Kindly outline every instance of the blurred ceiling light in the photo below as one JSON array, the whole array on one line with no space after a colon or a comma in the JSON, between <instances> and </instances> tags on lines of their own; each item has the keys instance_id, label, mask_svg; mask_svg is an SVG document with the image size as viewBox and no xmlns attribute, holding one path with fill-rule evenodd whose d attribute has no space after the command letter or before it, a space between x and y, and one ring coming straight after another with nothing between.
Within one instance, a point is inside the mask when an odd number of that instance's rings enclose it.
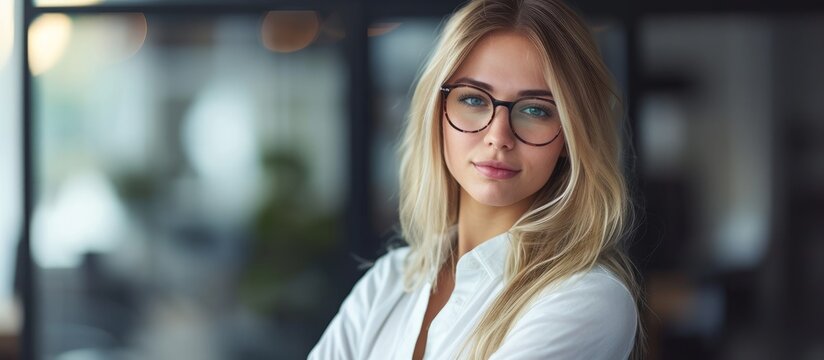
<instances>
[{"instance_id":1,"label":"blurred ceiling light","mask_svg":"<svg viewBox=\"0 0 824 360\"><path fill-rule=\"evenodd\" d=\"M128 59L137 54L144 44L147 36L148 26L146 18L142 13L122 13L120 14L103 14L80 18L76 19L75 23L76 35L80 37L81 27L87 30L83 35L89 43L95 44L96 49L94 53L103 64L117 63Z\"/></svg>"},{"instance_id":2,"label":"blurred ceiling light","mask_svg":"<svg viewBox=\"0 0 824 360\"><path fill-rule=\"evenodd\" d=\"M33 75L39 75L44 73L50 69L60 60L66 49L71 35L72 27L72 23L70 18L63 14L44 14L35 19L30 26L28 31L29 43L29 66Z\"/></svg>"},{"instance_id":3,"label":"blurred ceiling light","mask_svg":"<svg viewBox=\"0 0 824 360\"><path fill-rule=\"evenodd\" d=\"M11 54L14 40L15 21L14 16L14 0L0 0L0 70L4 67Z\"/></svg>"},{"instance_id":4,"label":"blurred ceiling light","mask_svg":"<svg viewBox=\"0 0 824 360\"><path fill-rule=\"evenodd\" d=\"M71 6L87 6L97 4L102 2L104 0L34 0L36 6L43 7Z\"/></svg>"},{"instance_id":5,"label":"blurred ceiling light","mask_svg":"<svg viewBox=\"0 0 824 360\"><path fill-rule=\"evenodd\" d=\"M136 13L132 14L123 14L129 18L128 22L132 31L129 35L130 35L128 43L130 47L126 53L128 58L136 54L143 46L148 34L148 23L144 14L140 13Z\"/></svg>"},{"instance_id":6,"label":"blurred ceiling light","mask_svg":"<svg viewBox=\"0 0 824 360\"><path fill-rule=\"evenodd\" d=\"M313 11L270 11L264 18L261 30L262 40L265 47L271 51L287 53L296 51L304 48L311 44L317 37L320 27L320 22L317 14Z\"/></svg>"},{"instance_id":7,"label":"blurred ceiling light","mask_svg":"<svg viewBox=\"0 0 824 360\"><path fill-rule=\"evenodd\" d=\"M369 27L367 33L369 37L378 36L383 35L393 30L398 27L400 23L395 22L393 23L376 23Z\"/></svg>"}]
</instances>

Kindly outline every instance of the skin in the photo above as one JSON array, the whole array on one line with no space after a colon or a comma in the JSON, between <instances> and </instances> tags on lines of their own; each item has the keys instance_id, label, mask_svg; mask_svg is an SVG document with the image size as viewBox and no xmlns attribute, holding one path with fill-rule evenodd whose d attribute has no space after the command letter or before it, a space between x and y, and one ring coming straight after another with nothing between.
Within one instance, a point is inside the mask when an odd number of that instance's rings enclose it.
<instances>
[{"instance_id":1,"label":"skin","mask_svg":"<svg viewBox=\"0 0 824 360\"><path fill-rule=\"evenodd\" d=\"M424 353L429 324L448 300L454 287L454 270L457 259L488 239L509 229L528 209L536 194L549 180L556 163L564 148L563 134L550 144L537 147L523 143L513 135L508 121L509 111L504 107L498 107L493 120L489 127L479 133L463 133L451 128L444 115L442 123L444 158L448 169L460 186L460 202L458 218L458 248L439 274L437 289L433 289L412 359L421 359ZM453 84L457 82L480 81L490 86L489 93L498 100L512 101L520 98L519 93L525 90L540 90L550 92L546 79L544 66L539 57L538 49L522 34L511 31L502 31L489 34L480 40L454 74L446 83ZM509 167L520 170L514 177L505 180L493 179L484 175L474 164L478 162L491 160L505 162Z\"/></svg>"},{"instance_id":2,"label":"skin","mask_svg":"<svg viewBox=\"0 0 824 360\"><path fill-rule=\"evenodd\" d=\"M460 203L458 221L458 258L481 243L496 235L508 230L529 207L535 195L548 181L564 146L563 134L549 145L535 147L519 141L513 134L508 121L509 111L502 107L498 107L493 120L488 128L478 133L463 133L451 128L444 117L442 121L444 157L449 171L460 186ZM524 36L514 31L490 33L478 43L447 83L453 83L462 79L472 79L488 84L492 87L491 95L497 99L513 101L519 98L518 93L525 90L542 90L549 93L544 66L540 59L537 48ZM504 180L490 179L479 172L474 163L489 160L501 161L520 171L512 178Z\"/></svg>"}]
</instances>

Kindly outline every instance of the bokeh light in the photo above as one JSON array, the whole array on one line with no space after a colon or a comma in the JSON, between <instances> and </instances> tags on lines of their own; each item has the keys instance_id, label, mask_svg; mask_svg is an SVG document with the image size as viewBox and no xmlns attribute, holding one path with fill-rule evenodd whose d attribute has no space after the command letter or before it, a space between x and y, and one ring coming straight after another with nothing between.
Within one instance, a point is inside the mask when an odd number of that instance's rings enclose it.
<instances>
[{"instance_id":1,"label":"bokeh light","mask_svg":"<svg viewBox=\"0 0 824 360\"><path fill-rule=\"evenodd\" d=\"M397 28L401 24L397 22L388 22L386 23L376 23L369 27L367 32L370 37L383 35Z\"/></svg>"},{"instance_id":2,"label":"bokeh light","mask_svg":"<svg viewBox=\"0 0 824 360\"><path fill-rule=\"evenodd\" d=\"M317 14L312 11L270 11L264 18L261 30L262 41L265 47L271 51L285 53L297 51L310 45L317 37L320 27L320 21Z\"/></svg>"},{"instance_id":3,"label":"bokeh light","mask_svg":"<svg viewBox=\"0 0 824 360\"><path fill-rule=\"evenodd\" d=\"M29 66L33 75L41 75L56 65L62 57L70 41L72 28L72 21L68 16L61 14L44 14L33 21L28 31L29 41Z\"/></svg>"},{"instance_id":4,"label":"bokeh light","mask_svg":"<svg viewBox=\"0 0 824 360\"><path fill-rule=\"evenodd\" d=\"M75 267L79 265L84 254L92 252L111 252L128 232L128 216L117 196L116 191L105 175L94 170L84 173L76 174L62 183L55 198L37 208L33 218L33 231L37 241L32 242L34 258L41 267Z\"/></svg>"},{"instance_id":5,"label":"bokeh light","mask_svg":"<svg viewBox=\"0 0 824 360\"><path fill-rule=\"evenodd\" d=\"M103 64L112 64L127 60L139 52L145 42L148 31L148 26L146 18L142 13L124 13L120 14L105 14L83 19L83 26L87 33L84 37L86 43L96 47L92 54L97 55L99 62ZM99 29L106 29L106 31L99 31Z\"/></svg>"}]
</instances>

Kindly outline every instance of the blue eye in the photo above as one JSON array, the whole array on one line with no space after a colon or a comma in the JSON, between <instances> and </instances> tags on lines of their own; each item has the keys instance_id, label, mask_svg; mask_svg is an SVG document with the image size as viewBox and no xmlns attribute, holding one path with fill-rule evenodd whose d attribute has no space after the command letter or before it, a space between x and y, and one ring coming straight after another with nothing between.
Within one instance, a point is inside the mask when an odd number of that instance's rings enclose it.
<instances>
[{"instance_id":1,"label":"blue eye","mask_svg":"<svg viewBox=\"0 0 824 360\"><path fill-rule=\"evenodd\" d=\"M484 100L478 97L472 96L466 96L460 99L460 101L466 105L475 107L478 106L482 106L485 104Z\"/></svg>"},{"instance_id":2,"label":"blue eye","mask_svg":"<svg viewBox=\"0 0 824 360\"><path fill-rule=\"evenodd\" d=\"M530 116L535 117L544 117L549 116L549 113L545 110L541 108L532 106L534 107L527 107L521 110L524 113Z\"/></svg>"}]
</instances>

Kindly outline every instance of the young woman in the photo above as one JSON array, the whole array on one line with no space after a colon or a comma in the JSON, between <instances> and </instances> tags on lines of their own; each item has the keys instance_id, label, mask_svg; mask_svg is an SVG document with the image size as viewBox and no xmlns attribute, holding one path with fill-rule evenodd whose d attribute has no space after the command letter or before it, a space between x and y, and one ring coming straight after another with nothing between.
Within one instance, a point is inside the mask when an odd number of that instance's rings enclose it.
<instances>
[{"instance_id":1,"label":"young woman","mask_svg":"<svg viewBox=\"0 0 824 360\"><path fill-rule=\"evenodd\" d=\"M625 359L632 354L638 330L637 286L623 247L630 216L627 186L621 171L620 117L619 100L587 26L576 14L556 0L474 0L455 13L446 25L437 46L416 86L401 149L400 221L406 246L381 257L356 285L308 358L322 359Z\"/></svg>"}]
</instances>

